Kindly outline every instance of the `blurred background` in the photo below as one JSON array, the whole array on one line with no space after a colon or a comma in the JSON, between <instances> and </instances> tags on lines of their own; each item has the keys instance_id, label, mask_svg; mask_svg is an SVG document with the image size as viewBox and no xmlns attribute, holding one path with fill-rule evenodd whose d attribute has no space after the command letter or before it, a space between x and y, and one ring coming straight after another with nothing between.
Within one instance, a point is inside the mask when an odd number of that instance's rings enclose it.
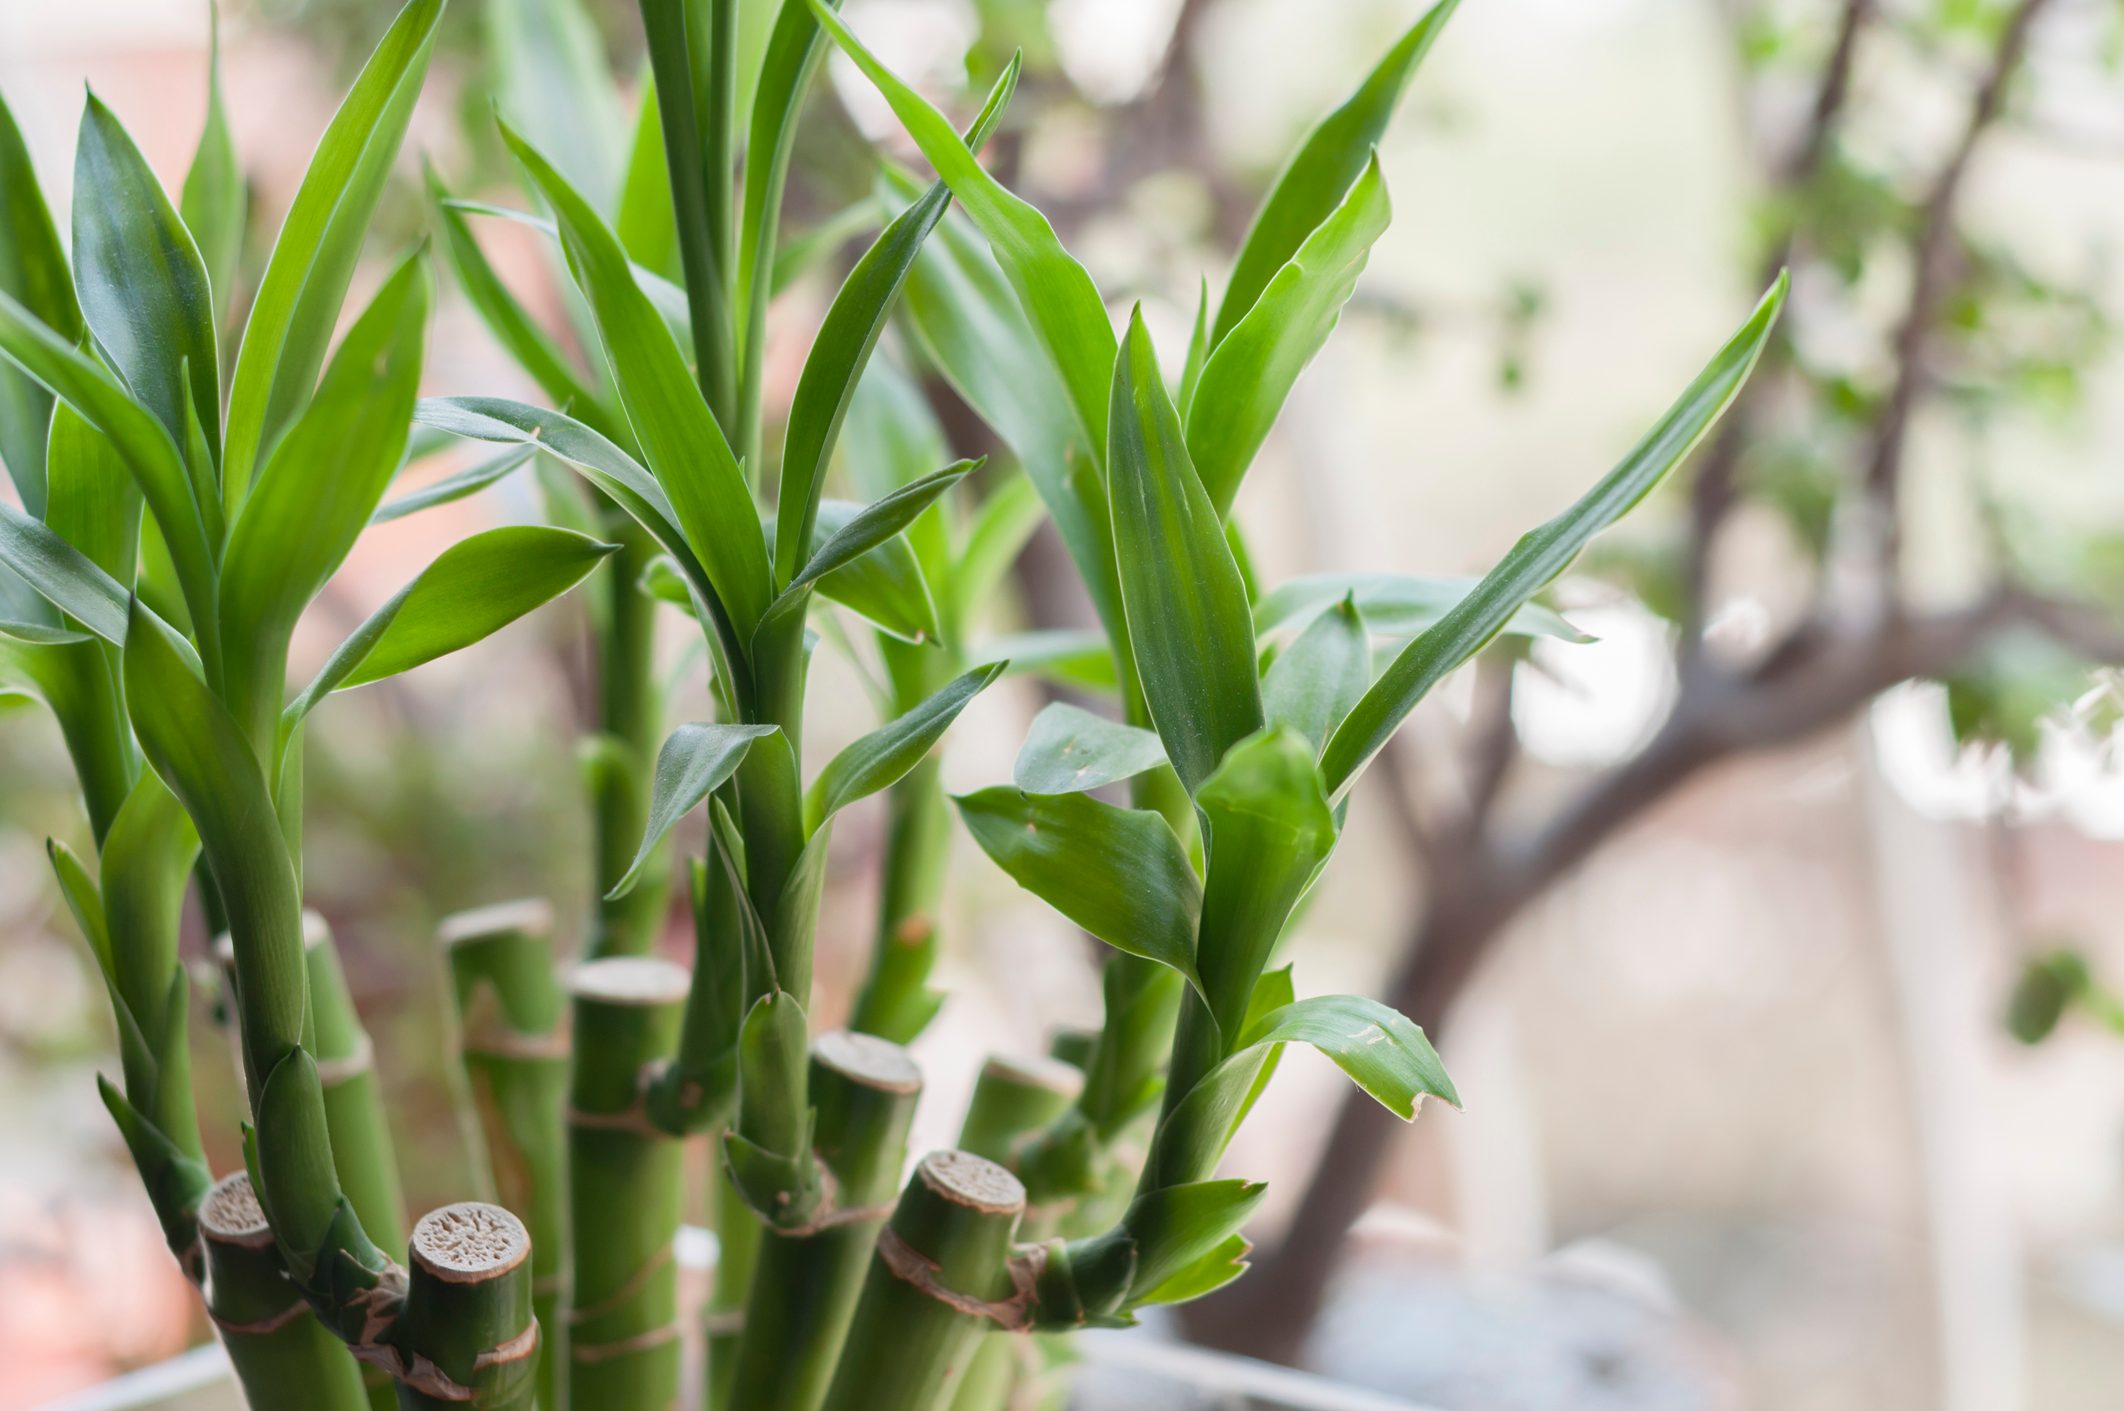
<instances>
[{"instance_id":1,"label":"blurred background","mask_svg":"<svg viewBox=\"0 0 2124 1411\"><path fill-rule=\"evenodd\" d=\"M1400 1129L1309 1054L1293 1054L1226 1166L1271 1180L1254 1274L1168 1329L1438 1408L2089 1408L2112 1405L2124 1367L2124 1005L2124 780L2116 752L2124 642L2124 369L2112 340L2124 224L2124 9L2110 0L1478 0L1448 27L1380 150L1396 212L1335 338L1302 382L1238 505L1265 582L1323 569L1475 574L1602 472L1668 402L1782 264L1796 275L1783 336L1714 441L1555 590L1591 643L1499 646L1440 691L1355 797L1358 822L1290 945L1306 990L1363 989L1407 1007L1437 1040L1467 1104ZM1028 73L990 163L1045 210L1118 308L1141 298L1163 346L1181 347L1202 274L1215 286L1281 158L1418 14L1411 0L846 0L848 17L891 65L959 112L1015 46ZM471 1168L453 1109L434 923L450 910L534 892L585 916L591 888L573 738L586 687L580 606L567 599L473 651L326 705L309 744L309 901L332 920L394 1104L413 1209L457 1197ZM27 1408L202 1340L206 1332L90 1082L116 1051L93 967L49 879L42 840L86 837L56 729L38 708L1 702L0 889L0 1409ZM204 114L209 22L201 0L0 3L0 80L63 224L83 79L116 111L174 190ZM930 1082L916 1145L947 1143L979 1060L1098 1016L1095 955L961 839L946 914L945 1015L916 1048ZM228 109L251 189L253 277L339 91L395 8L381 0L225 0L221 44ZM492 134L488 0L459 0L369 251L379 264L430 230L417 156L467 190L522 205ZM304 626L298 673L465 528L543 513L526 478L369 534ZM844 1016L867 942L883 813L866 804L840 827L821 938L819 1014ZM825 213L856 136L907 150L872 90L835 58L829 120L800 156L799 188ZM977 701L947 743L954 789L1003 780L1042 690L1017 677ZM535 396L445 281L425 390ZM1034 540L988 630L1068 624L1086 613L1060 547ZM241 1099L222 1030L198 1022L194 1065L217 1170L231 1166ZM869 728L859 666L825 650L810 707L825 749ZM769 383L785 401L833 279L794 285L777 303ZM537 235L494 228L489 248L526 302L550 313L559 296ZM595 35L630 113L643 62L632 4L594 0ZM965 454L988 450L978 423L939 404Z\"/></svg>"}]
</instances>

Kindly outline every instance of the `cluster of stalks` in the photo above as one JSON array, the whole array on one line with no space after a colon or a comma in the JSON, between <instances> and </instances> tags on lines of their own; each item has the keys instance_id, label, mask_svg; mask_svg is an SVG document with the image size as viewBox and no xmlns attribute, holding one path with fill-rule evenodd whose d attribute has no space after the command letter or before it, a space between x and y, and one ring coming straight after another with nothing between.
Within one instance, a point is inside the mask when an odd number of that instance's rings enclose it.
<instances>
[{"instance_id":1,"label":"cluster of stalks","mask_svg":"<svg viewBox=\"0 0 2124 1411\"><path fill-rule=\"evenodd\" d=\"M98 865L53 844L53 866L110 987L123 1079L104 1092L179 1259L200 1283L254 1408L459 1405L661 1411L682 1396L675 1236L688 1205L686 1143L707 1139L717 1257L703 1401L731 1411L997 1411L1067 1361L1065 1334L1208 1293L1242 1272L1258 1185L1216 1169L1288 1042L1311 1044L1403 1119L1453 1087L1420 1031L1371 999L1299 995L1278 946L1335 849L1358 775L1429 689L1499 633L1569 633L1534 597L1683 458L1746 379L1783 297L1781 282L1662 419L1574 506L1530 534L1480 583L1335 575L1259 590L1231 506L1292 384L1329 336L1389 212L1374 147L1455 0L1424 15L1292 156L1170 382L1138 310L1120 338L1091 276L978 158L1013 96L1013 62L963 131L881 66L826 0L783 0L753 45L733 0L641 0L651 68L633 128L576 118L613 107L582 16L563 0L491 6L496 48L580 91L502 102L501 134L536 212L466 203L428 177L455 282L554 407L476 395L415 402L430 294L423 253L402 262L327 358L329 334L426 68L442 0L410 0L334 117L261 277L232 360L220 354L245 205L218 98L179 207L164 194L113 117L91 98L80 136L71 261L60 247L11 121L0 123L2 442L24 506L0 508L0 560L34 591L0 623L0 678L52 707L78 768ZM591 585L597 716L585 746L601 897L580 961L562 969L551 909L528 901L453 916L442 929L467 1081L499 1203L446 1206L405 1227L387 1123L329 931L301 906L304 723L323 698L468 646L604 566ZM1100 615L1095 641L1019 640L1015 665L1105 687L1113 715L1057 704L1036 718L1010 783L954 800L973 841L1011 877L1110 947L1101 1029L986 1066L956 1149L907 1160L921 1076L905 1048L942 1002L929 985L951 812L933 752L950 723L1011 664L967 639L1042 510L1054 522ZM473 492L530 463L547 475L559 525L496 529L454 546L362 625L292 697L285 681L294 624L367 525ZM801 119L835 45L876 85L936 175L926 184L880 155L868 196L789 241L779 227ZM212 1181L191 1102L177 920L190 876L220 923L250 1109L243 1172ZM815 935L836 813L889 789L891 821L874 955L848 1032L811 1023ZM887 722L806 774L803 707L816 633L856 647L828 602L874 631ZM772 291L867 234L823 317L786 409L767 406L764 353ZM481 250L478 217L522 220L553 242L578 328L543 330ZM703 718L666 731L653 616L669 607L698 628L710 669ZM954 461L912 387L945 382L1009 447L1014 465ZM503 447L471 470L385 504L400 465L439 434ZM671 874L685 879L691 967L659 953ZM673 828L704 810L706 845L675 867ZM824 496L837 459L864 501Z\"/></svg>"}]
</instances>

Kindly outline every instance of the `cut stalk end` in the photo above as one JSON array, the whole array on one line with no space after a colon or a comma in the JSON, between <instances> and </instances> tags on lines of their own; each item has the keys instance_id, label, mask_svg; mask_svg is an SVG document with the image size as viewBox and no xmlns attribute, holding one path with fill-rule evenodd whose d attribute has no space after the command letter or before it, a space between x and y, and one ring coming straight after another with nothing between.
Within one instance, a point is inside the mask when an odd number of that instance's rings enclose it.
<instances>
[{"instance_id":1,"label":"cut stalk end","mask_svg":"<svg viewBox=\"0 0 2124 1411\"><path fill-rule=\"evenodd\" d=\"M471 1406L483 1411L531 1411L535 1404L539 1326L532 1309L532 1240L522 1221L502 1207L482 1202L461 1202L429 1212L415 1226L409 1242L409 1296L391 1339L404 1358L398 1370L402 1408Z\"/></svg>"},{"instance_id":2,"label":"cut stalk end","mask_svg":"<svg viewBox=\"0 0 2124 1411\"><path fill-rule=\"evenodd\" d=\"M948 1402L983 1331L1025 1326L1025 1298L1014 1290L1008 1254L1025 1202L1025 1187L1005 1168L966 1151L944 1150L925 1157L909 1181L878 1244L827 1400L827 1411L922 1411Z\"/></svg>"}]
</instances>

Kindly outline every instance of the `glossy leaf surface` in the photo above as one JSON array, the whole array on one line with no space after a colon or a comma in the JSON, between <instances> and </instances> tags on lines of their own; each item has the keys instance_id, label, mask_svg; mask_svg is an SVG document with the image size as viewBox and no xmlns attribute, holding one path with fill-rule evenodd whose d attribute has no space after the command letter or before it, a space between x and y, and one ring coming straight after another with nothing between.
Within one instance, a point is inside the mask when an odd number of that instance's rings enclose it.
<instances>
[{"instance_id":1,"label":"glossy leaf surface","mask_svg":"<svg viewBox=\"0 0 2124 1411\"><path fill-rule=\"evenodd\" d=\"M615 898L631 891L658 845L678 821L731 778L756 739L777 733L776 727L765 725L687 723L675 729L660 748L652 782L652 798L643 841L631 865L609 894Z\"/></svg>"},{"instance_id":2,"label":"glossy leaf surface","mask_svg":"<svg viewBox=\"0 0 2124 1411\"><path fill-rule=\"evenodd\" d=\"M1276 181L1243 242L1211 331L1209 343L1214 350L1251 310L1265 288L1344 197L1369 162L1409 80L1456 9L1460 0L1441 0L1403 35L1348 100L1314 127Z\"/></svg>"},{"instance_id":3,"label":"glossy leaf surface","mask_svg":"<svg viewBox=\"0 0 2124 1411\"><path fill-rule=\"evenodd\" d=\"M285 714L283 730L290 729L330 691L349 689L406 671L475 643L572 588L616 548L568 530L541 526L509 526L474 535L453 545L367 619L334 653Z\"/></svg>"},{"instance_id":4,"label":"glossy leaf surface","mask_svg":"<svg viewBox=\"0 0 2124 1411\"><path fill-rule=\"evenodd\" d=\"M1032 795L1010 787L995 787L957 798L960 814L976 843L1014 880L1093 935L1124 952L1162 963L1196 982L1195 935L1202 904L1201 888L1178 837L1158 813L1117 807L1085 794Z\"/></svg>"},{"instance_id":5,"label":"glossy leaf surface","mask_svg":"<svg viewBox=\"0 0 2124 1411\"><path fill-rule=\"evenodd\" d=\"M220 416L219 371L214 309L208 273L194 241L148 164L114 114L92 94L86 100L77 138L72 232L76 288L86 322L95 339L134 394L180 444L186 436L188 405L199 415L210 453L218 456Z\"/></svg>"},{"instance_id":6,"label":"glossy leaf surface","mask_svg":"<svg viewBox=\"0 0 2124 1411\"><path fill-rule=\"evenodd\" d=\"M249 314L230 382L224 462L225 491L231 508L246 491L258 462L307 399L325 355L352 273L418 95L444 0L409 0L368 60L321 139L276 240Z\"/></svg>"},{"instance_id":7,"label":"glossy leaf surface","mask_svg":"<svg viewBox=\"0 0 2124 1411\"><path fill-rule=\"evenodd\" d=\"M1150 714L1181 782L1192 792L1208 777L1229 747L1259 729L1263 720L1256 669L1250 605L1218 514L1197 477L1139 310L1114 368L1108 461L1115 547L1129 636Z\"/></svg>"},{"instance_id":8,"label":"glossy leaf surface","mask_svg":"<svg viewBox=\"0 0 2124 1411\"><path fill-rule=\"evenodd\" d=\"M1163 745L1154 732L1130 726L1066 702L1054 702L1045 707L1035 718L1014 766L1013 783L1030 794L1059 794L1087 791L1130 778L1166 763Z\"/></svg>"},{"instance_id":9,"label":"glossy leaf surface","mask_svg":"<svg viewBox=\"0 0 2124 1411\"><path fill-rule=\"evenodd\" d=\"M830 761L805 794L804 808L806 830L815 832L823 822L848 804L890 786L914 767L934 746L968 703L1003 672L1000 664L966 672L903 715L850 744Z\"/></svg>"}]
</instances>

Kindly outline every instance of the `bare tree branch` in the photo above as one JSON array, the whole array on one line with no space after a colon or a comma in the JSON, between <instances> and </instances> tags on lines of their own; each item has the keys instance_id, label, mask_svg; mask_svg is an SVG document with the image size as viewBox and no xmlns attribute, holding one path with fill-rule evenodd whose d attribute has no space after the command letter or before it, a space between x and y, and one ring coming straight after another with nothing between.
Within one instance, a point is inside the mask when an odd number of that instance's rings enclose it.
<instances>
[{"instance_id":1,"label":"bare tree branch","mask_svg":"<svg viewBox=\"0 0 2124 1411\"><path fill-rule=\"evenodd\" d=\"M1781 334L1773 344L1771 366L1760 367L1729 411L1699 463L1692 487L1691 528L1685 549L1684 600L1688 616L1682 625L1681 656L1684 674L1693 669L1700 652L1704 626L1709 614L1708 585L1711 558L1718 531L1738 498L1737 467L1752 431L1754 401L1773 377L1786 340ZM1806 125L1774 181L1775 189L1788 196L1806 190L1818 177L1848 103L1860 40L1877 9L1877 0L1846 0ZM1764 257L1756 284L1767 285L1794 257L1798 239L1797 225L1789 225Z\"/></svg>"},{"instance_id":2,"label":"bare tree branch","mask_svg":"<svg viewBox=\"0 0 2124 1411\"><path fill-rule=\"evenodd\" d=\"M1472 718L1471 761L1465 780L1465 828L1478 833L1487 823L1518 754L1519 741L1514 714L1515 683L1522 652L1510 643L1493 644L1477 659Z\"/></svg>"},{"instance_id":3,"label":"bare tree branch","mask_svg":"<svg viewBox=\"0 0 2124 1411\"><path fill-rule=\"evenodd\" d=\"M2002 632L2019 626L2041 631L2092 660L2124 664L2124 620L2093 605L2005 588L1959 610L1882 619L1855 629L1815 626L1753 673L1702 674L1684 690L1653 740L1628 759L1592 780L1543 826L1522 838L1475 837L1427 875L1429 888L1390 986L1387 1000L1428 1030L1438 1032L1505 927L1534 900L1643 815L1723 760L1794 745L1848 718L1885 690L1904 681L1952 676ZM1192 1334L1256 1356L1295 1361L1322 1302L1349 1229L1367 1207L1398 1126L1360 1095L1345 1096L1321 1159L1289 1228L1248 1278L1186 1316Z\"/></svg>"},{"instance_id":4,"label":"bare tree branch","mask_svg":"<svg viewBox=\"0 0 2124 1411\"><path fill-rule=\"evenodd\" d=\"M1952 283L1956 245L1955 208L1966 174L1981 138L2000 115L2006 87L2021 63L2031 28L2050 0L2020 0L2005 24L1988 69L1978 87L1960 137L1932 184L1921 209L1910 300L1893 344L1894 381L1875 426L1866 474L1866 488L1876 516L1883 570L1892 577L1900 540L1898 521L1899 486L1912 412L1929 376L1929 343L1942 303Z\"/></svg>"}]
</instances>

